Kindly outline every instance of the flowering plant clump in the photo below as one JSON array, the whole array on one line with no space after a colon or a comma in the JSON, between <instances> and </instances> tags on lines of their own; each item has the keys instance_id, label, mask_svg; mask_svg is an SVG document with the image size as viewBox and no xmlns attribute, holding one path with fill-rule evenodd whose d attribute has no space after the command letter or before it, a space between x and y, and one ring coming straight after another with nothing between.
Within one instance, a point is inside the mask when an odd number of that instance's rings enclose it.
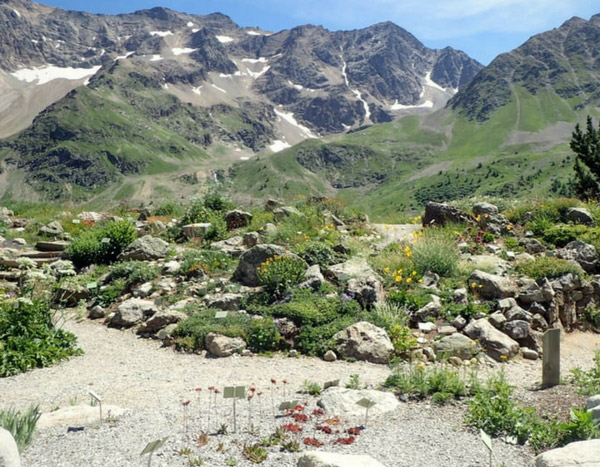
<instances>
[{"instance_id":1,"label":"flowering plant clump","mask_svg":"<svg viewBox=\"0 0 600 467\"><path fill-rule=\"evenodd\" d=\"M287 255L279 255L268 259L260 265L257 271L257 277L260 284L263 285L266 291L277 297L281 297L292 287L300 283L304 278L304 273L306 269L306 264L302 259L295 256Z\"/></svg>"}]
</instances>

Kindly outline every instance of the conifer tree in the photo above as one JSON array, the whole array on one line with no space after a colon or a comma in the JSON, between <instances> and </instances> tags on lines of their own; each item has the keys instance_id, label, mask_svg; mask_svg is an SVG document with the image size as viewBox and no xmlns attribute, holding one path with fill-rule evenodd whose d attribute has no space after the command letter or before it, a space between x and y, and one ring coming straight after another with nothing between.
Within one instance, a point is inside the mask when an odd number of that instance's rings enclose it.
<instances>
[{"instance_id":1,"label":"conifer tree","mask_svg":"<svg viewBox=\"0 0 600 467\"><path fill-rule=\"evenodd\" d=\"M575 164L574 168L575 172L575 189L577 196L583 199L600 199L600 130L594 129L593 125L592 118L588 115L586 126L586 130L584 133L578 123L576 126L570 144L571 149L575 152L576 156Z\"/></svg>"}]
</instances>

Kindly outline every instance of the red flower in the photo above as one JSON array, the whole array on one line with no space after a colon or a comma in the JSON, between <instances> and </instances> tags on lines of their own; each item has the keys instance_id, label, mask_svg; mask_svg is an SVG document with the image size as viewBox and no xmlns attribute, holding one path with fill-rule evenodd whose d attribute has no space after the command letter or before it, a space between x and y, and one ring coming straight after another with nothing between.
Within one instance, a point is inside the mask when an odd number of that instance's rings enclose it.
<instances>
[{"instance_id":1,"label":"red flower","mask_svg":"<svg viewBox=\"0 0 600 467\"><path fill-rule=\"evenodd\" d=\"M313 416L324 415L324 410L320 408L317 408L313 410L312 414Z\"/></svg>"},{"instance_id":2,"label":"red flower","mask_svg":"<svg viewBox=\"0 0 600 467\"><path fill-rule=\"evenodd\" d=\"M354 427L346 430L346 434L347 433L351 435L357 436L360 434L360 430L358 427Z\"/></svg>"},{"instance_id":3,"label":"red flower","mask_svg":"<svg viewBox=\"0 0 600 467\"><path fill-rule=\"evenodd\" d=\"M197 392L198 392L202 391L202 388L198 387L197 386L194 390Z\"/></svg>"},{"instance_id":4,"label":"red flower","mask_svg":"<svg viewBox=\"0 0 600 467\"><path fill-rule=\"evenodd\" d=\"M308 416L304 414L294 414L293 416L295 421L298 422L307 422L308 420Z\"/></svg>"},{"instance_id":5,"label":"red flower","mask_svg":"<svg viewBox=\"0 0 600 467\"><path fill-rule=\"evenodd\" d=\"M295 434L302 431L302 426L301 428L298 424L288 423L290 424L283 425L284 430Z\"/></svg>"},{"instance_id":6,"label":"red flower","mask_svg":"<svg viewBox=\"0 0 600 467\"><path fill-rule=\"evenodd\" d=\"M319 447L323 446L323 443L318 440L315 438L306 437L308 438L304 438L304 444L307 445L317 447Z\"/></svg>"},{"instance_id":7,"label":"red flower","mask_svg":"<svg viewBox=\"0 0 600 467\"><path fill-rule=\"evenodd\" d=\"M253 386L252 385L249 389L253 394L256 390L257 389Z\"/></svg>"},{"instance_id":8,"label":"red flower","mask_svg":"<svg viewBox=\"0 0 600 467\"><path fill-rule=\"evenodd\" d=\"M333 444L338 444L349 445L355 442L355 437L351 436L350 436L346 438L341 437L335 440Z\"/></svg>"},{"instance_id":9,"label":"red flower","mask_svg":"<svg viewBox=\"0 0 600 467\"><path fill-rule=\"evenodd\" d=\"M331 434L332 433L332 429L328 426L322 425L318 425L320 426L315 427L319 430L327 434Z\"/></svg>"},{"instance_id":10,"label":"red flower","mask_svg":"<svg viewBox=\"0 0 600 467\"><path fill-rule=\"evenodd\" d=\"M282 382L283 384L287 384L287 380L285 379L283 379Z\"/></svg>"},{"instance_id":11,"label":"red flower","mask_svg":"<svg viewBox=\"0 0 600 467\"><path fill-rule=\"evenodd\" d=\"M192 400L190 400L182 402L182 404L184 407L189 405L191 401Z\"/></svg>"},{"instance_id":12,"label":"red flower","mask_svg":"<svg viewBox=\"0 0 600 467\"><path fill-rule=\"evenodd\" d=\"M270 380L272 384L276 384L277 382L278 381L274 378L270 378L272 379Z\"/></svg>"},{"instance_id":13,"label":"red flower","mask_svg":"<svg viewBox=\"0 0 600 467\"><path fill-rule=\"evenodd\" d=\"M219 389L215 388L213 390L215 394L219 394L220 393Z\"/></svg>"}]
</instances>

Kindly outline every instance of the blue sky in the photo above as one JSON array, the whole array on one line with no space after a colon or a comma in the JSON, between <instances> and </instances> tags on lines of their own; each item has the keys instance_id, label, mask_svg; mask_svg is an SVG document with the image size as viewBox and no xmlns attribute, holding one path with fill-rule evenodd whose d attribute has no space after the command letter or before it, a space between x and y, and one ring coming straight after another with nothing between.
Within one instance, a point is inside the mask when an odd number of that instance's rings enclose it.
<instances>
[{"instance_id":1,"label":"blue sky","mask_svg":"<svg viewBox=\"0 0 600 467\"><path fill-rule=\"evenodd\" d=\"M448 45L463 50L486 65L499 53L510 51L533 35L557 27L572 16L587 18L600 12L599 0L202 0L103 0L99 1L79 0L40 0L44 4L70 9L109 14L124 13L156 6L162 6L188 13L205 14L217 11L228 15L241 26L257 26L265 30L277 31L308 23L322 25L332 30L362 28L378 22L390 20L412 33L428 47L442 48Z\"/></svg>"}]
</instances>

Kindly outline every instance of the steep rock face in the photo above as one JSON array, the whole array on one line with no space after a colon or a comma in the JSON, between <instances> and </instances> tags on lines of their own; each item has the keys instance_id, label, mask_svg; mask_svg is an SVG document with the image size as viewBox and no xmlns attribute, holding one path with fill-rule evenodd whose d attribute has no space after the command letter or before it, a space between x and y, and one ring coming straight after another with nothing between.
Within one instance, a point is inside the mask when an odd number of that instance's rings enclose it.
<instances>
[{"instance_id":1,"label":"steep rock face","mask_svg":"<svg viewBox=\"0 0 600 467\"><path fill-rule=\"evenodd\" d=\"M448 106L457 110L472 120L483 121L487 120L495 110L508 104L515 94L514 87L521 86L532 95L536 95L545 89L551 88L561 99L574 99L574 103L569 104L576 110L590 104L598 106L600 101L600 15L595 15L589 21L579 18L572 18L556 29L534 36L522 45L509 53L500 55L453 98L449 101Z\"/></svg>"}]
</instances>

